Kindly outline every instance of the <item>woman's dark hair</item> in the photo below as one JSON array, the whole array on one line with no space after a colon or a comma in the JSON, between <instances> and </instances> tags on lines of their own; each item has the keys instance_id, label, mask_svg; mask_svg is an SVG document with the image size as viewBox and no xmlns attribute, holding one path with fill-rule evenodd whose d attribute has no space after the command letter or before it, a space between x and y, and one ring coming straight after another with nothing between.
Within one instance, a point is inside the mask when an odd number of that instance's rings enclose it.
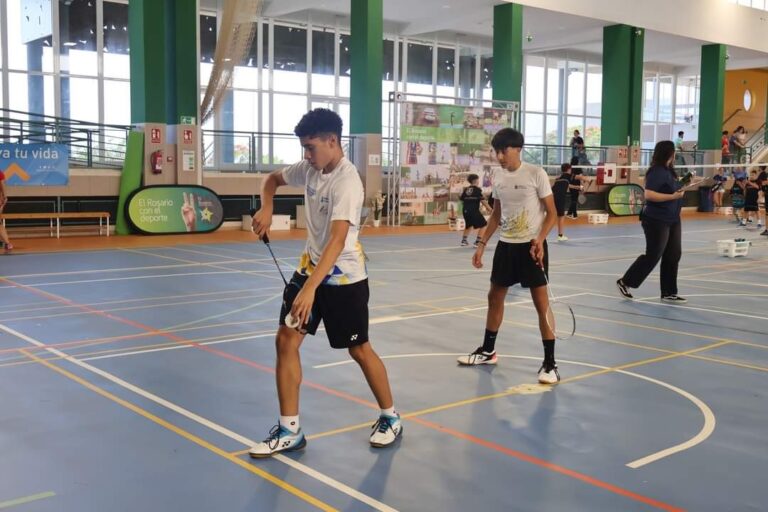
<instances>
[{"instance_id":1,"label":"woman's dark hair","mask_svg":"<svg viewBox=\"0 0 768 512\"><path fill-rule=\"evenodd\" d=\"M518 148L522 148L524 144L524 137L522 133L511 128L505 128L498 131L494 136L491 142L491 144L495 151L499 152L504 151L507 147Z\"/></svg>"},{"instance_id":2,"label":"woman's dark hair","mask_svg":"<svg viewBox=\"0 0 768 512\"><path fill-rule=\"evenodd\" d=\"M659 141L655 146L651 162L651 167L658 166L667 167L667 163L672 157L675 152L675 147L674 142L667 140ZM670 164L670 168L672 168L674 164Z\"/></svg>"},{"instance_id":3,"label":"woman's dark hair","mask_svg":"<svg viewBox=\"0 0 768 512\"><path fill-rule=\"evenodd\" d=\"M479 180L479 176L476 174L469 174L467 177L467 180L471 185L475 180Z\"/></svg>"},{"instance_id":4,"label":"woman's dark hair","mask_svg":"<svg viewBox=\"0 0 768 512\"><path fill-rule=\"evenodd\" d=\"M572 166L572 165L567 163L563 163L562 165L561 163L561 174L563 174L571 170Z\"/></svg>"},{"instance_id":5,"label":"woman's dark hair","mask_svg":"<svg viewBox=\"0 0 768 512\"><path fill-rule=\"evenodd\" d=\"M331 110L323 108L317 108L304 115L294 130L295 135L300 138L307 137L311 138L318 137L326 137L330 135L335 135L339 144L341 143L341 137L343 122L339 115Z\"/></svg>"}]
</instances>

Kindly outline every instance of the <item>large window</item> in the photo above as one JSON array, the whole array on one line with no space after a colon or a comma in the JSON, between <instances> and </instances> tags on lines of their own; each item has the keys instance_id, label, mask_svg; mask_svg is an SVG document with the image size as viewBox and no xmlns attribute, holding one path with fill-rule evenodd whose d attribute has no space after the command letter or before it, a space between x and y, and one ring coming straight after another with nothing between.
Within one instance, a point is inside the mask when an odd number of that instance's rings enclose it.
<instances>
[{"instance_id":1,"label":"large window","mask_svg":"<svg viewBox=\"0 0 768 512\"><path fill-rule=\"evenodd\" d=\"M684 131L684 142L691 144L696 140L698 111L699 81L698 76L677 76L658 71L646 70L643 85L643 107L642 146L647 149L651 149L660 140L675 140L679 131Z\"/></svg>"},{"instance_id":2,"label":"large window","mask_svg":"<svg viewBox=\"0 0 768 512\"><path fill-rule=\"evenodd\" d=\"M130 124L130 74L127 2L100 0L4 0L6 9L5 26L0 27L0 31L8 36L8 60L2 72L7 75L8 85L6 105L12 109L33 114L56 116L94 123ZM104 63L100 71L100 57Z\"/></svg>"},{"instance_id":3,"label":"large window","mask_svg":"<svg viewBox=\"0 0 768 512\"><path fill-rule=\"evenodd\" d=\"M307 29L277 25L274 28L274 45L273 88L277 91L307 93Z\"/></svg>"}]
</instances>

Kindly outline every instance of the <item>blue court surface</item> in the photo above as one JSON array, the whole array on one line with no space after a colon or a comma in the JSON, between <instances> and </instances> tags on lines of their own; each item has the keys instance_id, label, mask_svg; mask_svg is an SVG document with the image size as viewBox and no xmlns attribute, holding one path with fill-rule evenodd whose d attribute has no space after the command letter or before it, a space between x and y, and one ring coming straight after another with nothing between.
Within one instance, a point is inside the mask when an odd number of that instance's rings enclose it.
<instances>
[{"instance_id":1,"label":"blue court surface","mask_svg":"<svg viewBox=\"0 0 768 512\"><path fill-rule=\"evenodd\" d=\"M460 248L456 232L375 236L367 228L362 240L370 261L372 343L387 365L397 407L404 418L404 435L393 448L373 449L367 440L379 411L359 369L345 351L332 351L323 332L304 341L301 423L309 438L306 450L263 460L250 461L245 451L277 422L278 409L274 381L274 339L283 283L265 247L257 241L22 255L0 258L0 386L3 408L0 420L0 507L20 511L300 511L317 509L355 511L641 511L652 510L743 511L768 510L768 300L768 238L714 216L685 222L679 284L688 305L666 305L659 302L658 271L635 293L636 301L621 300L613 283L645 247L639 223L571 227L567 243L550 242L553 293L571 303L577 316L577 336L556 346L562 382L551 388L535 383L543 352L528 291L512 287L497 347L501 356L496 367L457 367L456 356L474 350L482 340L491 257L489 249L484 270L471 268L472 249ZM715 240L743 236L754 241L746 258L718 256ZM272 244L287 273L296 264L303 240L275 240Z\"/></svg>"}]
</instances>

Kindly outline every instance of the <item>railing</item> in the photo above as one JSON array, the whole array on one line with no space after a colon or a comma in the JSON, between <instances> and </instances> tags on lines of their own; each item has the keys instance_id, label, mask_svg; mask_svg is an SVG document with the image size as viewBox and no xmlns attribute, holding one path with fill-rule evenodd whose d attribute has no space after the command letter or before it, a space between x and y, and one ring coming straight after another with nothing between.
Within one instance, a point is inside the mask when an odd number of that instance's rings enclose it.
<instances>
[{"instance_id":1,"label":"railing","mask_svg":"<svg viewBox=\"0 0 768 512\"><path fill-rule=\"evenodd\" d=\"M748 162L750 162L757 157L758 153L765 147L766 129L766 123L762 123L764 124L758 128L752 136L746 143Z\"/></svg>"},{"instance_id":2,"label":"railing","mask_svg":"<svg viewBox=\"0 0 768 512\"><path fill-rule=\"evenodd\" d=\"M87 122L29 113L7 109L0 109L0 143L56 143L68 146L70 165L79 167L96 168L122 168L126 149L127 137L132 127L121 125L101 125Z\"/></svg>"},{"instance_id":3,"label":"railing","mask_svg":"<svg viewBox=\"0 0 768 512\"><path fill-rule=\"evenodd\" d=\"M738 108L737 107L722 123L723 128L728 122L740 112L744 109Z\"/></svg>"},{"instance_id":4,"label":"railing","mask_svg":"<svg viewBox=\"0 0 768 512\"><path fill-rule=\"evenodd\" d=\"M522 159L526 162L538 165L556 167L545 167L550 174L557 174L556 166L565 163L570 163L574 154L571 146L559 145L526 144L523 149L523 154ZM605 162L607 155L607 148L603 147L585 147L583 152L580 156L580 163L586 165L592 163Z\"/></svg>"},{"instance_id":5,"label":"railing","mask_svg":"<svg viewBox=\"0 0 768 512\"><path fill-rule=\"evenodd\" d=\"M226 172L267 172L301 160L304 155L298 138L293 133L281 133L211 130L202 130L202 158L204 170ZM352 160L354 156L353 137L343 136L341 141L343 150L348 159Z\"/></svg>"}]
</instances>

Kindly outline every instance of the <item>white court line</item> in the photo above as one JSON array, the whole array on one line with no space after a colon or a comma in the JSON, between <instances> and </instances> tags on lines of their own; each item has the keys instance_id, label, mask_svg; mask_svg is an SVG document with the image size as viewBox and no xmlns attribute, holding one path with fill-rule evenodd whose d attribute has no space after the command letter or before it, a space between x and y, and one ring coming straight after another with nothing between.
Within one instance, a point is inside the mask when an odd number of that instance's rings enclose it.
<instances>
[{"instance_id":1,"label":"white court line","mask_svg":"<svg viewBox=\"0 0 768 512\"><path fill-rule=\"evenodd\" d=\"M136 394L161 406L242 444L246 446L253 446L256 442L239 434L158 396L126 381L116 376L53 348L48 347L43 343L1 324L0 329L33 345L40 347L53 354ZM396 512L396 509L374 499L330 477L285 456L278 454L271 458L281 462L304 474L321 482L336 490L372 507L376 510L388 512Z\"/></svg>"},{"instance_id":2,"label":"white court line","mask_svg":"<svg viewBox=\"0 0 768 512\"><path fill-rule=\"evenodd\" d=\"M659 300L657 296L629 300L623 299L619 297L590 292L586 294L588 295L605 298L613 299L617 301L621 300L630 304L633 302L645 304L669 309L670 308L677 308L681 310L693 310L738 317L762 320L768 320L768 317L764 317L752 314L743 314L734 312L684 305L669 304L657 302L650 302L653 300ZM675 319L666 319L670 321Z\"/></svg>"},{"instance_id":3,"label":"white court line","mask_svg":"<svg viewBox=\"0 0 768 512\"><path fill-rule=\"evenodd\" d=\"M196 272L172 274L152 275L135 276L127 277L85 280L39 283L22 283L26 286L33 287L54 286L70 284L76 284L95 283L119 281L132 280L138 280L158 278L170 278L190 276L211 275L243 273L239 271L221 271L219 272ZM7 285L5 286L1 286L0 288L18 288L12 285Z\"/></svg>"},{"instance_id":4,"label":"white court line","mask_svg":"<svg viewBox=\"0 0 768 512\"><path fill-rule=\"evenodd\" d=\"M158 330L162 331L170 331L207 321L216 319L234 314L239 313L258 307L282 296L283 292L282 291L274 295L270 296L263 300L238 309L230 310L220 314L213 315L188 322L171 326L164 328Z\"/></svg>"},{"instance_id":5,"label":"white court line","mask_svg":"<svg viewBox=\"0 0 768 512\"><path fill-rule=\"evenodd\" d=\"M407 320L411 320L430 317L449 315L457 313L472 312L487 309L487 305L475 307L465 307L453 308L442 311L438 311L411 315L393 315L374 318L369 321L369 325L374 325ZM182 344L175 346L143 350L139 349L134 351L116 354L110 354L81 359L84 361L103 359L145 354L173 350L177 350L193 348L193 345ZM218 344L276 335L277 331L274 331L254 336L236 338L200 343L196 344L203 345L209 345ZM506 302L505 306L527 305L533 302L529 299L525 299L517 302ZM558 297L559 299L588 295L590 294L586 292ZM324 330L324 327L319 327L318 331Z\"/></svg>"},{"instance_id":6,"label":"white court line","mask_svg":"<svg viewBox=\"0 0 768 512\"><path fill-rule=\"evenodd\" d=\"M629 468L636 469L674 454L691 448L705 441L714 431L716 424L716 419L714 414L707 404L689 392L660 380L632 372L594 364L567 360L560 360L560 362L570 364L606 370L644 380L668 389L682 396L692 402L700 410L704 417L704 425L698 434L685 442L625 464ZM424 354L402 354L386 356L379 355L381 359L396 359L418 357L456 357L467 354L463 353L428 353ZM311 367L317 369L339 366L354 363L352 359ZM498 355L502 357L540 361L540 357L508 355Z\"/></svg>"},{"instance_id":7,"label":"white court line","mask_svg":"<svg viewBox=\"0 0 768 512\"><path fill-rule=\"evenodd\" d=\"M194 348L190 345L181 343L185 342L179 342L180 344L172 346L149 349L141 349L129 352L123 352L115 354L110 354L99 356L80 358L81 361L91 361L105 359L111 359L120 357L160 352L183 349ZM275 337L276 331L266 332L267 333L229 338L219 340L204 342L195 342L196 345L201 345L206 346L241 341L249 340L266 337Z\"/></svg>"}]
</instances>

